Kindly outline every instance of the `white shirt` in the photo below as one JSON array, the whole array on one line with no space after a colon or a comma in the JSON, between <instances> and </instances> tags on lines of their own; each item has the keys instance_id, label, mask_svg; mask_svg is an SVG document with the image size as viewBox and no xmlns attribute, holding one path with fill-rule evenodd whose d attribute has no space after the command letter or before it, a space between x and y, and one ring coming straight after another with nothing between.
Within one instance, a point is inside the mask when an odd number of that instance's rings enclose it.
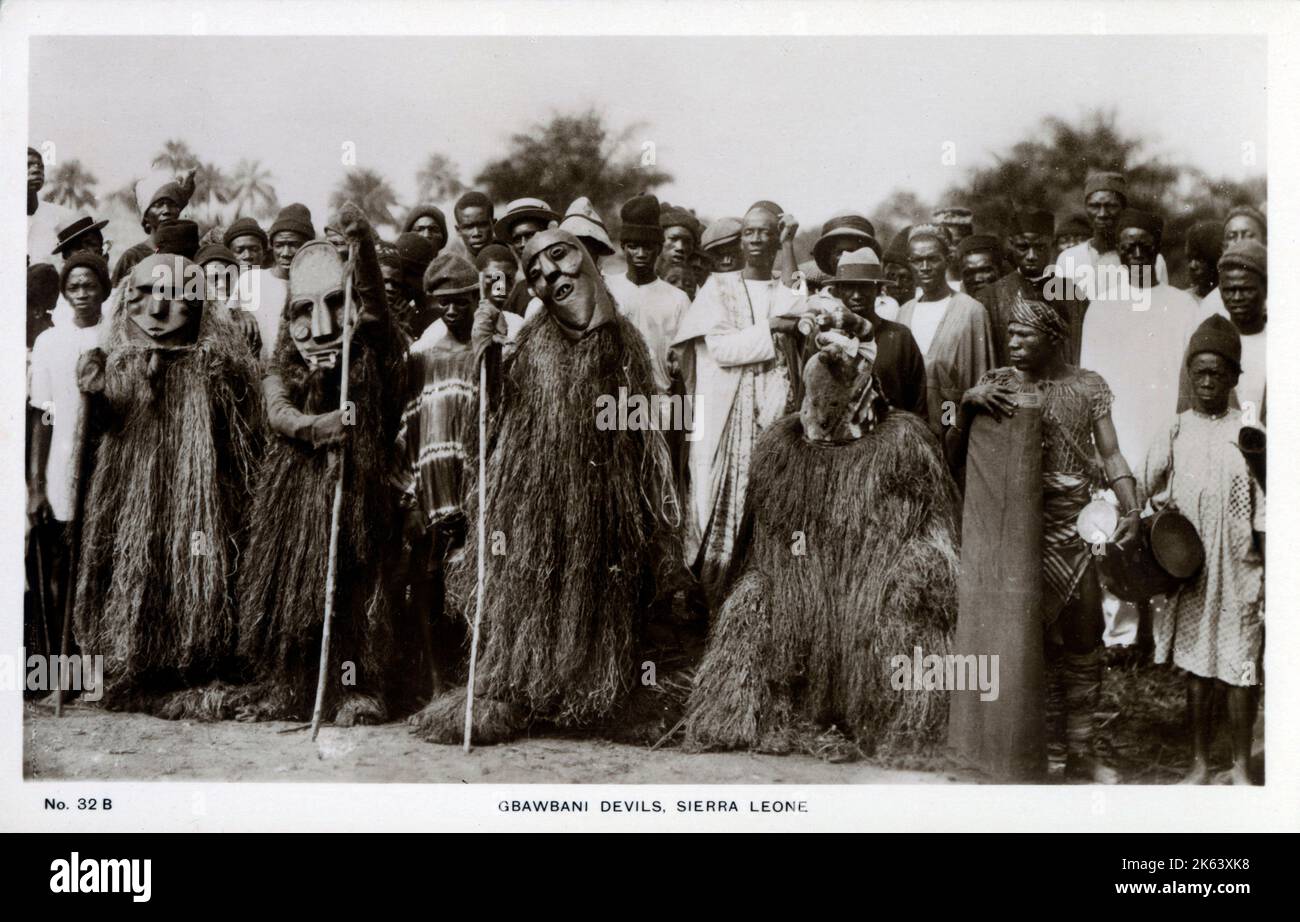
<instances>
[{"instance_id":1,"label":"white shirt","mask_svg":"<svg viewBox=\"0 0 1300 922\"><path fill-rule=\"evenodd\" d=\"M53 428L45 476L48 501L56 519L66 522L71 516L71 488L73 455L80 402L80 395L75 373L77 360L81 353L99 345L102 326L98 324L84 328L69 324L52 327L40 334L34 343L31 359L29 401L32 406L49 414Z\"/></svg>"},{"instance_id":2,"label":"white shirt","mask_svg":"<svg viewBox=\"0 0 1300 922\"><path fill-rule=\"evenodd\" d=\"M899 303L889 295L881 294L875 299L875 310L878 317L885 320L896 321L900 308Z\"/></svg>"},{"instance_id":3,"label":"white shirt","mask_svg":"<svg viewBox=\"0 0 1300 922\"><path fill-rule=\"evenodd\" d=\"M241 274L237 302L238 308L254 313L261 335L262 342L260 357L263 361L269 361L274 351L279 332L279 327L288 296L287 281L278 278L268 269L253 269Z\"/></svg>"},{"instance_id":4,"label":"white shirt","mask_svg":"<svg viewBox=\"0 0 1300 922\"><path fill-rule=\"evenodd\" d=\"M659 278L639 286L624 275L608 275L604 280L615 301L618 311L635 325L645 340L651 354L655 385L661 393L668 393L671 382L667 364L668 354L678 327L691 302L685 293ZM767 298L770 294L765 288L762 297Z\"/></svg>"},{"instance_id":5,"label":"white shirt","mask_svg":"<svg viewBox=\"0 0 1300 922\"><path fill-rule=\"evenodd\" d=\"M914 308L911 330L918 347L923 356L928 356L930 346L950 303L950 296L936 301L917 301Z\"/></svg>"},{"instance_id":6,"label":"white shirt","mask_svg":"<svg viewBox=\"0 0 1300 922\"><path fill-rule=\"evenodd\" d=\"M52 253L58 243L57 226L72 218L75 213L70 209L41 199L34 214L28 216L28 242L27 251L32 265L44 262L58 265Z\"/></svg>"},{"instance_id":7,"label":"white shirt","mask_svg":"<svg viewBox=\"0 0 1300 922\"><path fill-rule=\"evenodd\" d=\"M1116 250L1100 253L1089 240L1061 251L1056 263L1056 274L1059 278L1072 280L1076 289L1074 296L1091 300L1099 298L1116 297L1118 293L1106 287L1114 288L1121 273L1125 272ZM1157 284L1164 285L1168 283L1168 273L1165 261L1162 255L1157 254L1156 269Z\"/></svg>"},{"instance_id":8,"label":"white shirt","mask_svg":"<svg viewBox=\"0 0 1300 922\"><path fill-rule=\"evenodd\" d=\"M1248 403L1254 405L1254 421L1259 424L1265 396L1266 346L1267 326L1260 333L1240 336L1242 351L1241 362L1242 372L1236 387L1238 405L1245 411Z\"/></svg>"}]
</instances>

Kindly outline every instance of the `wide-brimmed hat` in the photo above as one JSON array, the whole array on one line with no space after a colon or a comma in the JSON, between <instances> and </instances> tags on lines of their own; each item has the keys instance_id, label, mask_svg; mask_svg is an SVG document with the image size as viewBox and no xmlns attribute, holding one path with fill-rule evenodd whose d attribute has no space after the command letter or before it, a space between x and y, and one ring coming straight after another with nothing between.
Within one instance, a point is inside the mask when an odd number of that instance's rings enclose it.
<instances>
[{"instance_id":1,"label":"wide-brimmed hat","mask_svg":"<svg viewBox=\"0 0 1300 922\"><path fill-rule=\"evenodd\" d=\"M826 280L827 284L835 286L847 284L872 284L881 285L884 281L883 267L879 257L872 248L865 246L860 249L848 252L842 256L833 276Z\"/></svg>"},{"instance_id":2,"label":"wide-brimmed hat","mask_svg":"<svg viewBox=\"0 0 1300 922\"><path fill-rule=\"evenodd\" d=\"M558 224L560 218L544 200L527 197L511 201L507 206L506 213L494 224L494 232L497 239L504 243L508 243L514 226L522 220L539 220L545 227L554 222Z\"/></svg>"},{"instance_id":3,"label":"wide-brimmed hat","mask_svg":"<svg viewBox=\"0 0 1300 922\"><path fill-rule=\"evenodd\" d=\"M877 240L874 225L864 216L858 213L847 211L834 215L823 224L821 235L813 246L813 256L819 268L830 276L836 270L830 263L830 247L836 239L853 239L874 250L877 256L883 255L883 248Z\"/></svg>"},{"instance_id":4,"label":"wide-brimmed hat","mask_svg":"<svg viewBox=\"0 0 1300 922\"><path fill-rule=\"evenodd\" d=\"M56 227L57 241L56 247L51 251L51 255L58 254L89 233L100 230L108 224L109 220L96 221L89 215L79 214Z\"/></svg>"}]
</instances>

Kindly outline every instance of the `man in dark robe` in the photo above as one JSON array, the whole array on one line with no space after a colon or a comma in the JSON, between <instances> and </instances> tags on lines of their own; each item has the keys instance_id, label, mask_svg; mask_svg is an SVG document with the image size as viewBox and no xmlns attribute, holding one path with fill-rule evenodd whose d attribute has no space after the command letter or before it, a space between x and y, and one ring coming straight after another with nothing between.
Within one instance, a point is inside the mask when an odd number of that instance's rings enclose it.
<instances>
[{"instance_id":1,"label":"man in dark robe","mask_svg":"<svg viewBox=\"0 0 1300 922\"><path fill-rule=\"evenodd\" d=\"M1064 360L1069 364L1077 364L1079 356L1079 339L1085 304L1048 284L1055 271L1051 256L1054 221L1052 213L1036 209L1025 209L1012 214L1005 250L1014 267L1013 271L975 293L976 298L984 305L993 328L993 345L996 367L1005 367L1010 364L1007 342L1007 326L1017 297L1049 303L1060 312L1067 325L1067 335L1061 342Z\"/></svg>"}]
</instances>

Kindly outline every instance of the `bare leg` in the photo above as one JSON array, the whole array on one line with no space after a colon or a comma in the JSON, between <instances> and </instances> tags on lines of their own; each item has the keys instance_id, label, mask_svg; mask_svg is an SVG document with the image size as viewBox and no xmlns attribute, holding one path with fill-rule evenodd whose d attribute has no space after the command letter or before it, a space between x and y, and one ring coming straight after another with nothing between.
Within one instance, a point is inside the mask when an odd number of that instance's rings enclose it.
<instances>
[{"instance_id":1,"label":"bare leg","mask_svg":"<svg viewBox=\"0 0 1300 922\"><path fill-rule=\"evenodd\" d=\"M1227 696L1233 763L1231 773L1232 783L1236 785L1253 785L1249 771L1253 725L1255 720L1257 701L1256 688L1252 686L1229 686Z\"/></svg>"},{"instance_id":2,"label":"bare leg","mask_svg":"<svg viewBox=\"0 0 1300 922\"><path fill-rule=\"evenodd\" d=\"M1214 680L1193 675L1188 676L1188 720L1191 726L1192 736L1192 767L1181 783L1196 785L1207 783L1209 776L1209 753L1213 731L1211 724L1214 687Z\"/></svg>"}]
</instances>

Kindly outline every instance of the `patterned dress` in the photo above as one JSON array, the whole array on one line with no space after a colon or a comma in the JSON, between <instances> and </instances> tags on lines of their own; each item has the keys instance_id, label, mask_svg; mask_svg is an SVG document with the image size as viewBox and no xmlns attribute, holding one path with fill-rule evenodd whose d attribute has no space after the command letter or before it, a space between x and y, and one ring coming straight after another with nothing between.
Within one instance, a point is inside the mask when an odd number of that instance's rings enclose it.
<instances>
[{"instance_id":1,"label":"patterned dress","mask_svg":"<svg viewBox=\"0 0 1300 922\"><path fill-rule=\"evenodd\" d=\"M1142 476L1153 507L1159 509L1171 504L1192 522L1205 547L1205 564L1196 579L1182 588L1156 616L1154 624L1156 663L1170 662L1198 676L1217 679L1234 686L1258 685L1263 642L1264 562L1253 532L1265 533L1265 498L1235 445L1242 423L1241 410L1231 409L1217 419L1189 410L1178 415L1165 438L1154 441Z\"/></svg>"},{"instance_id":2,"label":"patterned dress","mask_svg":"<svg viewBox=\"0 0 1300 922\"><path fill-rule=\"evenodd\" d=\"M1078 514L1091 499L1093 490L1102 484L1101 469L1093 438L1094 423L1109 414L1114 397L1104 378L1094 372L1066 365L1066 374L1058 379L1031 381L1015 368L998 368L985 373L978 382L1001 384L1017 392L1021 405L1030 405L1035 399L1042 408L1043 451L1043 617L1051 625L1074 595L1091 559L1090 550L1078 535L1076 526Z\"/></svg>"}]
</instances>

